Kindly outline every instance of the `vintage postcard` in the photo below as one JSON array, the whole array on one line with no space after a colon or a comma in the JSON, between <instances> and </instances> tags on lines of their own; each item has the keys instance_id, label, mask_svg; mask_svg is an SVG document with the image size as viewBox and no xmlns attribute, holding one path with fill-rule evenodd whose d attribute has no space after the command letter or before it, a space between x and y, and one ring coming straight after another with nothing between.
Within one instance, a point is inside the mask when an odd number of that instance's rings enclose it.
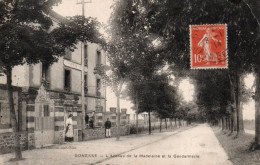
<instances>
[{"instance_id":1,"label":"vintage postcard","mask_svg":"<svg viewBox=\"0 0 260 165\"><path fill-rule=\"evenodd\" d=\"M260 69L259 30L260 0L0 0L0 165L180 165L260 165Z\"/></svg>"}]
</instances>

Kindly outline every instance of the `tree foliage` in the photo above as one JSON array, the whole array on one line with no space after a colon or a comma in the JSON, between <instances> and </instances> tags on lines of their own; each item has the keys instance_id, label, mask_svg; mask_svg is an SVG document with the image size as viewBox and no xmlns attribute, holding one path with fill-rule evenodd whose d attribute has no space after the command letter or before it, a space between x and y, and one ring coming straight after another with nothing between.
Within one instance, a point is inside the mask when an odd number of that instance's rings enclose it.
<instances>
[{"instance_id":1,"label":"tree foliage","mask_svg":"<svg viewBox=\"0 0 260 165\"><path fill-rule=\"evenodd\" d=\"M227 107L231 104L232 100L231 94L231 90L230 81L227 77L228 72L226 70L226 72L215 70L217 71L211 70L213 71L202 71L198 72L196 77L194 77L196 80L196 86L195 84L196 90L196 101L199 107L203 107L208 117L208 119L214 119L214 120L220 117L228 115L230 112L227 111Z\"/></svg>"},{"instance_id":2,"label":"tree foliage","mask_svg":"<svg viewBox=\"0 0 260 165\"><path fill-rule=\"evenodd\" d=\"M192 1L188 0L164 0L160 1L140 0L130 0L122 2L117 2L116 6L119 11L120 17L116 17L115 23L123 30L118 32L119 36L128 38L126 37L130 35L136 37L141 37L140 40L149 38L156 38L162 44L158 58L166 61L171 64L174 72L177 77L189 74L193 76L198 72L190 71L190 56L189 25L212 24L227 24L228 30L228 47L227 51L228 55L228 73L225 71L220 72L223 77L230 80L232 104L236 104L237 118L239 123L241 119L240 99L241 95L241 80L239 77L243 74L253 71L257 66L257 48L258 22L250 6L246 1L237 2L237 1L230 2L226 0L196 0Z\"/></svg>"},{"instance_id":3,"label":"tree foliage","mask_svg":"<svg viewBox=\"0 0 260 165\"><path fill-rule=\"evenodd\" d=\"M69 18L65 21L60 22L59 26L55 27L52 31L47 30L53 25L53 23L49 15L53 11L50 11L52 6L60 1L51 0L47 1L7 1L1 1L0 4L4 10L1 18L0 27L0 38L1 36L0 47L1 51L0 58L2 69L6 70L6 66L12 67L26 63L31 64L42 62L52 63L56 61L58 57L65 54L65 48L70 48L72 51L75 47L76 43L80 41L101 42L100 35L97 29L99 25L95 19L89 18L83 18L79 16Z\"/></svg>"},{"instance_id":4,"label":"tree foliage","mask_svg":"<svg viewBox=\"0 0 260 165\"><path fill-rule=\"evenodd\" d=\"M180 100L178 96L176 87L170 86L168 83L168 79L167 75L155 75L150 79L149 79L142 81L138 81L130 82L128 86L128 94L133 102L134 104L137 99L139 102L139 106L138 113L147 112L155 112L161 118L167 118L173 115L179 104Z\"/></svg>"}]
</instances>

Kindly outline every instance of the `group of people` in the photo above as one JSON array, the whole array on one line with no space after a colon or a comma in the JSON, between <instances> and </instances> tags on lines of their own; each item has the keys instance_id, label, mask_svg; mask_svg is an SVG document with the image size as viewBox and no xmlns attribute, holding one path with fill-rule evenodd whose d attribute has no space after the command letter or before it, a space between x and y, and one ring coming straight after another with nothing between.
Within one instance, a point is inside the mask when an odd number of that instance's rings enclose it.
<instances>
[{"instance_id":1,"label":"group of people","mask_svg":"<svg viewBox=\"0 0 260 165\"><path fill-rule=\"evenodd\" d=\"M66 121L65 138L65 142L72 142L73 140L74 135L73 134L73 122L72 118L73 116L71 113L68 117L68 119ZM111 120L110 122L108 117L107 120L104 125L105 127L105 136L106 138L110 138L111 136ZM86 114L85 119L86 125L93 129L94 129L94 118L92 115L92 117L89 121L89 116L87 115Z\"/></svg>"},{"instance_id":2,"label":"group of people","mask_svg":"<svg viewBox=\"0 0 260 165\"><path fill-rule=\"evenodd\" d=\"M87 129L89 127L93 129L94 129L94 115L93 113L91 119L87 114L85 117L85 122Z\"/></svg>"}]
</instances>

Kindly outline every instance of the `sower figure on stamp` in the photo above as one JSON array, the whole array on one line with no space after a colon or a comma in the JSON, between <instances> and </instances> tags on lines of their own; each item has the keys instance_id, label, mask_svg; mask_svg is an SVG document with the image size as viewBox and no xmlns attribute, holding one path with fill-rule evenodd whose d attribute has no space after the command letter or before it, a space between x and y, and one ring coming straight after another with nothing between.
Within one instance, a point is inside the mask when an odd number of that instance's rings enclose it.
<instances>
[{"instance_id":1,"label":"sower figure on stamp","mask_svg":"<svg viewBox=\"0 0 260 165\"><path fill-rule=\"evenodd\" d=\"M210 56L213 60L214 56L216 59L216 63L218 63L217 54L212 51L211 47L213 43L211 40L218 42L220 45L221 41L216 39L215 36L218 34L213 32L209 29L211 28L207 28L206 31L206 32L203 37L198 44L199 47L203 47L207 64L209 64L209 58Z\"/></svg>"},{"instance_id":2,"label":"sower figure on stamp","mask_svg":"<svg viewBox=\"0 0 260 165\"><path fill-rule=\"evenodd\" d=\"M111 137L111 129L110 131L111 127L111 121L110 123L109 118L107 118L107 121L105 123L105 132L106 136L105 134L106 137Z\"/></svg>"},{"instance_id":3,"label":"sower figure on stamp","mask_svg":"<svg viewBox=\"0 0 260 165\"><path fill-rule=\"evenodd\" d=\"M68 117L68 119L66 121L66 126L65 137L65 141L68 142L72 142L73 140L73 125L72 116L74 115L70 114Z\"/></svg>"}]
</instances>

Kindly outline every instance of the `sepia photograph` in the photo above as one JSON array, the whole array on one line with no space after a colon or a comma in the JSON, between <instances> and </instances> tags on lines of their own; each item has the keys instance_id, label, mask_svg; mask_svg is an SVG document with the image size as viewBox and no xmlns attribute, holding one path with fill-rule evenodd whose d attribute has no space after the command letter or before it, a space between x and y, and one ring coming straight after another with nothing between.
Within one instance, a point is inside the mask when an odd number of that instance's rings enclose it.
<instances>
[{"instance_id":1,"label":"sepia photograph","mask_svg":"<svg viewBox=\"0 0 260 165\"><path fill-rule=\"evenodd\" d=\"M260 9L260 0L0 0L0 165L174 165L260 165Z\"/></svg>"}]
</instances>

